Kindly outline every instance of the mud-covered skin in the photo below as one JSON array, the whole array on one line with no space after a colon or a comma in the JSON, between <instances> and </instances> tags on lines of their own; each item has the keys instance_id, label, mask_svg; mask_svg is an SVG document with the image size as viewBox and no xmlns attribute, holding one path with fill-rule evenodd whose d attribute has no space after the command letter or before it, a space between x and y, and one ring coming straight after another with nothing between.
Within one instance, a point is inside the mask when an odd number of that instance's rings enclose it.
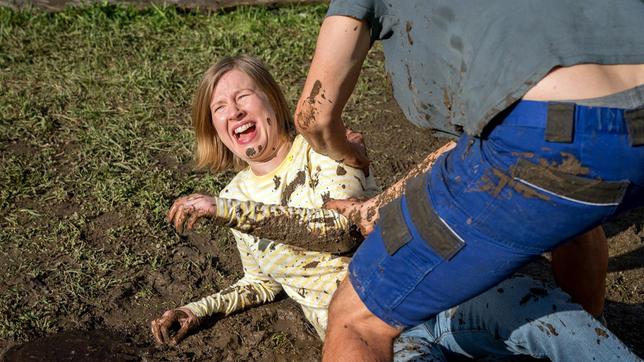
<instances>
[{"instance_id":1,"label":"mud-covered skin","mask_svg":"<svg viewBox=\"0 0 644 362\"><path fill-rule=\"evenodd\" d=\"M210 217L216 224L230 227L262 239L278 240L282 243L312 251L316 251L336 253L346 253L355 249L361 242L362 238L356 226L352 225L346 217L331 210L317 209L297 208L279 205L267 205L258 202L219 198L215 198L216 206L216 214Z\"/></svg>"},{"instance_id":2,"label":"mud-covered skin","mask_svg":"<svg viewBox=\"0 0 644 362\"><path fill-rule=\"evenodd\" d=\"M301 105L301 109L296 118L298 123L298 126L302 129L308 129L311 125L315 124L315 120L318 113L316 105L316 98L320 92L322 85L320 81L316 80L311 91L309 95L306 99ZM326 99L323 93L320 97Z\"/></svg>"},{"instance_id":3,"label":"mud-covered skin","mask_svg":"<svg viewBox=\"0 0 644 362\"><path fill-rule=\"evenodd\" d=\"M351 223L358 226L360 231L363 235L367 235L372 232L375 224L379 217L379 209L386 204L403 194L406 185L408 181L419 174L429 171L436 160L444 153L452 149L457 143L450 141L432 153L410 171L401 179L378 195L368 200L329 200L325 202L324 208L336 210L349 219Z\"/></svg>"},{"instance_id":4,"label":"mud-covered skin","mask_svg":"<svg viewBox=\"0 0 644 362\"><path fill-rule=\"evenodd\" d=\"M350 252L356 248L363 239L356 226L351 224L347 218L333 210L321 209L298 208L279 205L269 205L257 202L213 197L198 194L194 194L177 200L170 209L167 217L179 233L191 229L199 219L208 218L218 225L230 227L259 238L278 240L282 243L314 251L337 253L341 254Z\"/></svg>"},{"instance_id":5,"label":"mud-covered skin","mask_svg":"<svg viewBox=\"0 0 644 362\"><path fill-rule=\"evenodd\" d=\"M178 308L176 309L168 310L158 319L152 320L151 325L152 333L155 339L158 344L166 344L175 345L182 341L187 335L197 330L201 324L201 320L194 315L188 308ZM173 335L171 334L178 324L179 329Z\"/></svg>"}]
</instances>

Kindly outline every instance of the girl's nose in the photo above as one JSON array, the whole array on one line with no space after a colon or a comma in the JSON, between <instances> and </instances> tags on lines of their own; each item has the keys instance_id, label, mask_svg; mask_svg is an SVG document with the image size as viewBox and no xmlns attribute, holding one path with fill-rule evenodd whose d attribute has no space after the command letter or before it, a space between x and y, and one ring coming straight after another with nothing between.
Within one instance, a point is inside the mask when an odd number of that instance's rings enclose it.
<instances>
[{"instance_id":1,"label":"girl's nose","mask_svg":"<svg viewBox=\"0 0 644 362\"><path fill-rule=\"evenodd\" d=\"M230 111L228 117L231 120L238 120L244 117L245 113L241 108L236 105L232 105L234 106L230 107Z\"/></svg>"}]
</instances>

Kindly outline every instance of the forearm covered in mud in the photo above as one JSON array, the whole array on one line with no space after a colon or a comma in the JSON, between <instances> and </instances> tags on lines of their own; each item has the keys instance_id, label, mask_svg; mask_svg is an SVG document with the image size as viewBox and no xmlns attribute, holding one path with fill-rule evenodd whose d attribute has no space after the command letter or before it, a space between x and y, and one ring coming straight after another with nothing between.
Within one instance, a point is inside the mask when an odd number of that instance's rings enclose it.
<instances>
[{"instance_id":1,"label":"forearm covered in mud","mask_svg":"<svg viewBox=\"0 0 644 362\"><path fill-rule=\"evenodd\" d=\"M298 208L276 205L267 205L262 203L250 201L241 201L233 199L216 198L216 214L213 218L215 223L233 228L259 238L272 240L313 251L336 253L344 253L354 250L362 240L362 236L347 218L332 210L321 209Z\"/></svg>"},{"instance_id":2,"label":"forearm covered in mud","mask_svg":"<svg viewBox=\"0 0 644 362\"><path fill-rule=\"evenodd\" d=\"M428 155L422 162L417 165L402 178L374 198L374 204L377 210L378 209L403 194L407 182L419 174L428 172L431 168L436 160L444 153L452 149L456 146L456 142L450 141L437 150Z\"/></svg>"},{"instance_id":3,"label":"forearm covered in mud","mask_svg":"<svg viewBox=\"0 0 644 362\"><path fill-rule=\"evenodd\" d=\"M276 295L282 288L272 288L272 283L263 283L260 281L249 281L242 279L235 284L216 293L189 304L183 307L190 309L198 318L219 314L228 315L239 310L250 307L273 301Z\"/></svg>"}]
</instances>

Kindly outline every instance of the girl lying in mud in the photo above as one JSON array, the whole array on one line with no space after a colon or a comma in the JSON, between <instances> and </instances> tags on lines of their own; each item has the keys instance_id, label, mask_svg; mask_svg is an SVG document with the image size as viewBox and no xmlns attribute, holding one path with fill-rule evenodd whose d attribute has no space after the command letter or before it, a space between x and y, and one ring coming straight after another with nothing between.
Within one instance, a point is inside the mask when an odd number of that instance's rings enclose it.
<instances>
[{"instance_id":1,"label":"girl lying in mud","mask_svg":"<svg viewBox=\"0 0 644 362\"><path fill-rule=\"evenodd\" d=\"M230 287L185 306L167 311L152 323L152 331L157 343L176 344L199 327L201 318L213 315L227 315L241 309L269 302L282 290L302 306L305 317L314 327L320 338L324 340L329 302L338 285L346 276L349 258L341 255L356 247L358 239L349 226L349 221L332 211L321 209L327 199L361 198L375 190L374 178L315 152L301 136L292 137L291 117L282 92L264 65L253 57L239 56L223 59L206 72L197 92L193 106L193 123L196 130L198 167L207 167L216 172L232 168L240 171L220 193L219 198L196 194L176 200L168 214L168 219L180 231L191 228L198 219L207 218L218 224L230 226L242 261L244 277ZM463 304L440 314L428 322L404 332L395 344L396 360L407 360L423 356L444 359L449 352L472 356L526 354L554 359L584 359L585 355L613 357L621 351L628 355L627 348L598 322L557 289L549 289L528 277L515 277ZM347 131L347 138L361 141L361 134Z\"/></svg>"}]
</instances>

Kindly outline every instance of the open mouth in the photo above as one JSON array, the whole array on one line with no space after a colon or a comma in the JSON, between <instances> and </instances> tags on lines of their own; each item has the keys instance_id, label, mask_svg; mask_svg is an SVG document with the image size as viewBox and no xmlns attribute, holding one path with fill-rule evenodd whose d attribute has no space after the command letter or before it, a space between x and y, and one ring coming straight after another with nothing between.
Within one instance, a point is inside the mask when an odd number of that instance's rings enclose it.
<instances>
[{"instance_id":1,"label":"open mouth","mask_svg":"<svg viewBox=\"0 0 644 362\"><path fill-rule=\"evenodd\" d=\"M254 138L256 134L256 129L255 122L247 122L238 126L233 130L233 134L238 143L243 144L250 142Z\"/></svg>"}]
</instances>

